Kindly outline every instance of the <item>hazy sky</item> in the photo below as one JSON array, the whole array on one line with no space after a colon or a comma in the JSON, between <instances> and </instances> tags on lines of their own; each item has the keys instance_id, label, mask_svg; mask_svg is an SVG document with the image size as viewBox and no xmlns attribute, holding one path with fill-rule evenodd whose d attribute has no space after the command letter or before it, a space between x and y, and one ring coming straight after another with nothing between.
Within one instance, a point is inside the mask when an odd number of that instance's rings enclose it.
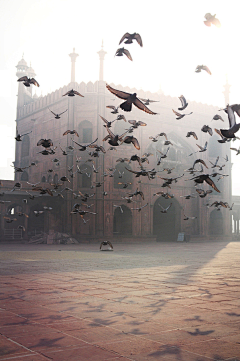
<instances>
[{"instance_id":1,"label":"hazy sky","mask_svg":"<svg viewBox=\"0 0 240 361\"><path fill-rule=\"evenodd\" d=\"M16 66L24 52L24 59L32 66L36 73L36 78L40 84L37 94L46 94L69 83L71 67L69 55L74 47L79 55L76 64L76 82L97 81L99 72L99 58L98 53L103 39L106 53L104 67L104 79L108 82L158 92L160 85L165 94L175 96L183 94L188 99L221 107L225 105L222 93L227 74L231 86L230 103L240 103L238 85L238 80L240 76L239 61L235 44L238 40L240 27L236 5L240 8L237 1L204 1L198 2L190 0L162 1L127 1L115 2L111 1L53 0L0 0L0 29L1 33L0 44L0 73L1 77L0 96L0 179L13 179L13 169L10 165L14 158L17 87ZM129 49L133 58L133 63L126 58L114 57L120 39L126 31L140 33L143 40L143 49L134 43ZM223 26L219 29L213 26L209 28L202 23L206 12L215 13ZM240 185L237 180L240 157L233 156L233 194L240 194ZM198 64L206 64L212 72L212 77L205 73L196 74L194 70ZM238 140L233 146L238 148L239 144ZM215 125L207 119L206 124ZM224 127L229 126L225 122Z\"/></svg>"}]
</instances>

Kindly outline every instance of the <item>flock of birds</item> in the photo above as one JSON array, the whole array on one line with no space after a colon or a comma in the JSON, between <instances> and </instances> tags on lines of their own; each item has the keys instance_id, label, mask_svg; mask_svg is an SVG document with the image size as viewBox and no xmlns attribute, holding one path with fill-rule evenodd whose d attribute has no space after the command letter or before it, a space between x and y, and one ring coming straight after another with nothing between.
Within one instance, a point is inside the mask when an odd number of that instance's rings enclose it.
<instances>
[{"instance_id":1,"label":"flock of birds","mask_svg":"<svg viewBox=\"0 0 240 361\"><path fill-rule=\"evenodd\" d=\"M114 88L107 84L106 88L116 97L124 101L117 107L111 105L107 106L116 117L114 121L109 121L100 115L107 133L103 140L108 142L110 146L109 150L115 150L124 143L133 145L136 149L140 150L139 140L131 134L139 127L148 126L143 121L129 120L130 126L123 134L114 134L111 129L113 122L118 121L128 122L124 115L119 113L119 108L125 112L131 112L133 105L142 111L152 115L158 114L147 108L154 100L138 98L136 93L131 94ZM89 220L84 217L90 214L97 215L90 210L93 205L86 202L96 193L91 194L73 190L65 186L76 173L90 175L77 164L75 173L73 167L68 167L68 175L62 176L57 183L51 182L49 187L38 186L40 182L35 184L27 183L32 186L32 191L37 192L41 195L47 194L52 197L56 193L59 197L64 198L63 191L71 191L74 198L81 202L74 204L71 214L79 214L85 225ZM211 161L212 174L204 173L204 168L209 169L205 161L199 158L194 161L191 167L184 171L194 176L185 180L194 180L196 189L196 193L179 196L188 199L196 197L204 198L212 193L212 189L206 190L198 187L206 182L217 192L221 193L211 178L218 177L218 181L229 175L219 173L226 164L218 165L219 155L213 164ZM124 163L126 172L132 172L137 178L146 176L150 180L156 178L158 172L166 172L170 175L175 168L164 168L160 170L146 168L143 163L149 164L149 158L153 153L144 153L141 157L135 154L127 158L118 158L116 162ZM236 123L236 115L240 116L240 104L228 105L223 109L219 109L227 114L230 126L226 129L215 129L216 133L220 136L219 143L223 143L238 139L235 134L240 129L240 123ZM97 143L98 138L88 144L81 144L72 138L72 142L77 146L79 151L88 153L90 158L85 162L91 162L94 174L100 172L95 167L93 158L98 157L100 153L106 154L105 148ZM166 133L163 132L149 137L150 141L157 142L161 136L165 138L164 145L168 146L165 153L158 150L156 156L157 166L161 165L163 159L167 158L168 152L173 143L168 138ZM43 155L55 155L56 147L51 139L41 139L36 143L43 148L39 153ZM143 44L141 36L137 33L125 33L119 43L132 44L134 39L142 48ZM173 108L173 112L178 120L193 113L183 114L188 105L185 98L182 94L179 98L181 105L176 112ZM181 174L175 177L157 176L163 180L162 188L170 189L172 185L185 175ZM137 188L134 192L127 192L123 199L128 203L136 202L135 200L139 195L144 201L144 193ZM103 182L92 182L91 188L101 187L106 176L113 177L117 169L113 167L106 170L103 174ZM213 25L220 27L220 23L216 16L206 13L204 23L207 27ZM222 206L231 210L234 206L222 201L215 201L211 205L210 201L205 206L214 207L219 211ZM39 87L39 83L33 78L23 76L17 80L22 83L29 88L31 84ZM132 61L130 51L123 47L116 50L116 56L125 56ZM171 199L175 196L161 189L153 195L167 199ZM118 171L119 183L125 190L132 182L121 182L124 172ZM199 73L203 70L212 75L207 65L197 65L195 72ZM77 91L72 89L62 96L72 97L77 96L84 97ZM51 211L52 207L43 207L43 210L34 210L35 217L41 216L45 211ZM207 151L208 142L203 146L197 144L198 150L190 155ZM200 130L213 136L213 129L205 124ZM80 137L76 130L67 129L63 134ZM127 163L138 162L139 170L135 171L129 168ZM165 208L159 203L161 213L166 214L173 204L171 203ZM7 215L3 217L8 224L18 220ZM140 212L149 205L147 203L140 207L132 207L134 211ZM49 109L56 119L60 118L68 109L60 113L56 113ZM198 140L197 134L190 130L186 136ZM15 138L19 143L25 135L30 133L21 134L17 133ZM103 241L99 247L108 246L113 249L112 244L108 241ZM16 182L11 192L21 189L21 183ZM198 218L195 216L187 216L184 211L184 220L192 220ZM16 172L23 172L27 167L20 167L14 166ZM212 119L224 121L220 115L216 114ZM121 205L112 205L123 213L124 211ZM35 195L27 192L29 199L34 200ZM23 212L18 212L17 216L29 216ZM63 155L68 155L67 151L60 147ZM52 161L59 165L59 159L55 157ZM76 157L77 163L81 163L81 157ZM240 149L230 148L240 154ZM74 147L69 145L68 150L73 151ZM37 166L34 161L28 166ZM27 203L28 199L24 198L22 203ZM25 230L24 226L20 225L19 228ZM195 168L198 163L201 169ZM107 192L103 192L103 196L107 196ZM48 169L49 174L54 169ZM227 155L224 161L228 161ZM10 202L6 200L0 203ZM64 187L60 192L58 189Z\"/></svg>"}]
</instances>

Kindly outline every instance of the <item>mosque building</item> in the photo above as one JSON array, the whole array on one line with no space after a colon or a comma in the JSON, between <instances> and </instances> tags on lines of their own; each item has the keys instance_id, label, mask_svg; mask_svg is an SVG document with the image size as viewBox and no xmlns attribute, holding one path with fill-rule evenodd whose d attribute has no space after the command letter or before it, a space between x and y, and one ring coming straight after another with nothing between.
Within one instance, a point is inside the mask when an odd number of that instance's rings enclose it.
<instances>
[{"instance_id":1,"label":"mosque building","mask_svg":"<svg viewBox=\"0 0 240 361\"><path fill-rule=\"evenodd\" d=\"M201 131L202 126L207 124L214 128L221 128L221 121L211 121L219 108L215 106L189 101L188 109L194 113L178 121L172 110L181 106L178 98L165 95L161 90L156 93L110 84L113 88L136 94L140 98L156 100L148 106L158 114L150 115L134 107L130 113L120 111L115 115L105 106L112 105L118 106L121 101L108 91L104 79L104 58L106 53L102 47L98 53L100 61L99 78L95 83L85 83L75 79L75 66L78 55L75 50L69 55L71 60L71 83L45 96L33 95L32 86L27 88L19 81L18 92L16 126L19 134L31 132L16 143L15 167L30 167L21 172L15 172L15 181L2 181L3 185L0 190L3 194L0 200L11 200L0 205L1 238L16 234L19 225L24 225L26 230L19 235L25 239L42 232L58 232L69 233L79 241L107 239L136 240L141 238L162 241L177 240L178 232L184 232L194 238L210 238L231 235L232 212L224 208L208 207L215 201L232 202L231 178L231 156L229 143L221 144L217 142L219 136L214 132L212 136ZM99 115L111 121L123 113L127 120L137 120L147 123L147 126L140 126L132 133L139 141L141 149L137 151L132 144L123 144L115 148L102 141L107 132ZM218 180L218 176L213 179L221 193L216 192L206 183L197 187L214 191L204 199L199 197L193 180L186 180L195 176L186 171L198 157L205 161L210 169L204 169L204 173L212 174L217 168L212 169L209 160L214 164L219 155L218 165L225 164L222 174L229 175ZM136 171L140 170L138 162L119 162L119 158L129 158L135 154L142 157L144 153L150 153L149 164L143 163L144 168L160 171L151 179L145 176L137 177L125 168ZM36 77L35 70L22 58L17 65L17 79L23 76ZM84 146L94 141L105 148L106 153L99 152L99 156L91 156L87 153L94 150L89 148L84 152L72 139ZM55 154L44 155L40 153L44 148L36 144L41 139L52 139ZM26 182L53 190L52 184L65 183L51 195L32 191L32 186ZM131 125L121 120L114 122L111 128L114 134L123 134ZM75 203L93 205L89 208L82 204L83 209L97 214L88 213L82 217L78 214L70 214ZM144 195L144 199L139 195L133 197L134 202L128 204L124 197L138 188ZM173 145L164 145L165 137L159 137L157 143L148 138L164 131ZM170 147L166 158L161 160L161 164L157 166L156 156ZM184 175L168 187L163 188L164 178L175 178ZM85 97L78 96L70 97L62 95L72 89L76 90ZM229 86L228 81L225 86L224 95L225 104L229 103ZM160 191L168 192L175 197L168 199L154 194ZM207 151L198 154L196 144L203 145L208 142ZM80 200L78 190L90 196L86 202ZM36 217L34 211L43 210L43 206L53 208ZM186 137L188 131L193 131L198 135L198 140ZM6 223L3 215L18 219L11 223ZM62 135L67 130L76 130L80 137L73 134ZM67 110L60 119L56 119L50 110L58 114ZM161 206L165 208L172 203L167 213L161 213ZM21 188L13 189L16 182L21 183ZM197 218L184 221L184 215ZM62 176L68 177L69 182L61 181ZM18 216L18 212L23 212L28 216ZM133 209L146 205L141 211ZM185 199L185 195L192 195L191 199ZM162 169L172 169L170 174ZM29 194L36 196L30 200ZM130 183L126 189L124 183ZM229 161L223 160L228 155ZM198 163L195 168L201 169Z\"/></svg>"}]
</instances>

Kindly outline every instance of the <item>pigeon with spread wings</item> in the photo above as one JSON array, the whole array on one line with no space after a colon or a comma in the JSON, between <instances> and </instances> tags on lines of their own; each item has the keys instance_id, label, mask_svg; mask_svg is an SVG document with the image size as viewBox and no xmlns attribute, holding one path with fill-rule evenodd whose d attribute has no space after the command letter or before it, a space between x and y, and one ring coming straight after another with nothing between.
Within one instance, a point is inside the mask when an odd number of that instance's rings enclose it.
<instances>
[{"instance_id":1,"label":"pigeon with spread wings","mask_svg":"<svg viewBox=\"0 0 240 361\"><path fill-rule=\"evenodd\" d=\"M196 73L198 73L202 71L203 70L205 70L210 76L212 74L209 68L205 65L198 65L195 70Z\"/></svg>"},{"instance_id":2,"label":"pigeon with spread wings","mask_svg":"<svg viewBox=\"0 0 240 361\"><path fill-rule=\"evenodd\" d=\"M140 145L137 139L138 138L136 138L132 136L126 136L123 140L121 144L123 143L130 144L132 143L137 150L140 150Z\"/></svg>"},{"instance_id":3,"label":"pigeon with spread wings","mask_svg":"<svg viewBox=\"0 0 240 361\"><path fill-rule=\"evenodd\" d=\"M21 136L21 134L17 134L15 138L16 141L22 141L21 137L22 139L22 137L31 133L33 132L31 130L30 132L22 134Z\"/></svg>"},{"instance_id":4,"label":"pigeon with spread wings","mask_svg":"<svg viewBox=\"0 0 240 361\"><path fill-rule=\"evenodd\" d=\"M147 99L142 98L138 98L145 104L143 105L149 105L151 103L155 102L159 102L159 101Z\"/></svg>"},{"instance_id":5,"label":"pigeon with spread wings","mask_svg":"<svg viewBox=\"0 0 240 361\"><path fill-rule=\"evenodd\" d=\"M106 127L106 129L108 133L108 135L102 140L104 141L108 140L108 143L113 146L119 146L121 143L120 144L118 143L123 141L123 137L127 134L127 131L125 132L121 135L114 135L108 127Z\"/></svg>"},{"instance_id":6,"label":"pigeon with spread wings","mask_svg":"<svg viewBox=\"0 0 240 361\"><path fill-rule=\"evenodd\" d=\"M182 118L187 115L190 115L194 112L190 112L189 114L182 114L178 112L173 109L172 109L174 113L177 117L176 119L178 120Z\"/></svg>"},{"instance_id":7,"label":"pigeon with spread wings","mask_svg":"<svg viewBox=\"0 0 240 361\"><path fill-rule=\"evenodd\" d=\"M209 174L201 174L203 175L196 176L188 180L193 180L197 183L203 183L204 181L210 185L214 190L220 193L219 189L217 188L215 184L211 179L209 176Z\"/></svg>"},{"instance_id":8,"label":"pigeon with spread wings","mask_svg":"<svg viewBox=\"0 0 240 361\"><path fill-rule=\"evenodd\" d=\"M134 43L133 42L134 38L141 47L143 46L143 45L141 37L138 33L134 32L136 33L131 34L127 32L127 33L124 34L121 39L119 43L119 46L126 38L127 40L123 43L128 44Z\"/></svg>"},{"instance_id":9,"label":"pigeon with spread wings","mask_svg":"<svg viewBox=\"0 0 240 361\"><path fill-rule=\"evenodd\" d=\"M26 76L24 76L20 78L16 81L23 81L23 83L26 87L30 87L31 83L32 84L36 86L39 87L39 83L33 78L29 78Z\"/></svg>"},{"instance_id":10,"label":"pigeon with spread wings","mask_svg":"<svg viewBox=\"0 0 240 361\"><path fill-rule=\"evenodd\" d=\"M229 125L229 129L220 129L222 135L226 138L235 138L235 133L239 130L240 126L240 123L236 123L235 112L239 115L240 113L240 105L236 104L235 104L231 106L227 105L226 110L224 111L226 111L228 115Z\"/></svg>"},{"instance_id":11,"label":"pigeon with spread wings","mask_svg":"<svg viewBox=\"0 0 240 361\"><path fill-rule=\"evenodd\" d=\"M132 61L133 60L131 55L129 51L123 47L118 49L117 50L115 56L123 56L123 54L127 56L128 59Z\"/></svg>"},{"instance_id":12,"label":"pigeon with spread wings","mask_svg":"<svg viewBox=\"0 0 240 361\"><path fill-rule=\"evenodd\" d=\"M216 18L216 14L212 15L210 13L206 13L205 16L204 16L206 20L204 22L205 25L209 27L211 27L212 24L219 28L220 26L221 28L221 24L219 20L219 19Z\"/></svg>"},{"instance_id":13,"label":"pigeon with spread wings","mask_svg":"<svg viewBox=\"0 0 240 361\"><path fill-rule=\"evenodd\" d=\"M58 114L49 109L51 113L55 116L55 119L60 119L60 115L64 114L68 109L67 109L64 111Z\"/></svg>"},{"instance_id":14,"label":"pigeon with spread wings","mask_svg":"<svg viewBox=\"0 0 240 361\"><path fill-rule=\"evenodd\" d=\"M82 147L78 150L83 151L87 149L87 147L91 147L89 146L93 144L98 140L98 138L96 139L92 142L88 144L83 145L81 144L80 144L74 140L72 138L72 141L78 145L80 147Z\"/></svg>"},{"instance_id":15,"label":"pigeon with spread wings","mask_svg":"<svg viewBox=\"0 0 240 361\"><path fill-rule=\"evenodd\" d=\"M62 96L67 96L65 95L72 97L76 95L83 97L85 96L81 95L78 91L72 89L72 90L69 91L65 94Z\"/></svg>"},{"instance_id":16,"label":"pigeon with spread wings","mask_svg":"<svg viewBox=\"0 0 240 361\"><path fill-rule=\"evenodd\" d=\"M110 128L111 127L113 122L117 120L118 119L116 119L112 121L108 121L103 117L100 115L99 115L102 120L104 121L105 125L102 126Z\"/></svg>"},{"instance_id":17,"label":"pigeon with spread wings","mask_svg":"<svg viewBox=\"0 0 240 361\"><path fill-rule=\"evenodd\" d=\"M78 137L79 137L79 135L77 131L75 130L66 130L63 134L63 136L68 134L75 135Z\"/></svg>"},{"instance_id":18,"label":"pigeon with spread wings","mask_svg":"<svg viewBox=\"0 0 240 361\"><path fill-rule=\"evenodd\" d=\"M120 108L125 111L129 111L128 112L132 110L132 104L133 104L138 108L141 110L142 110L149 114L158 114L153 112L143 104L139 98L137 98L137 94L135 93L133 93L133 94L122 91L115 89L108 85L106 85L106 86L108 90L119 98L125 100L124 102L120 104Z\"/></svg>"},{"instance_id":19,"label":"pigeon with spread wings","mask_svg":"<svg viewBox=\"0 0 240 361\"><path fill-rule=\"evenodd\" d=\"M185 98L182 94L179 98L181 102L182 106L183 107L178 108L178 110L183 111L188 105L188 103L187 103Z\"/></svg>"},{"instance_id":20,"label":"pigeon with spread wings","mask_svg":"<svg viewBox=\"0 0 240 361\"><path fill-rule=\"evenodd\" d=\"M193 136L197 141L198 139L198 138L195 132L191 131L187 133L186 137L188 137Z\"/></svg>"}]
</instances>

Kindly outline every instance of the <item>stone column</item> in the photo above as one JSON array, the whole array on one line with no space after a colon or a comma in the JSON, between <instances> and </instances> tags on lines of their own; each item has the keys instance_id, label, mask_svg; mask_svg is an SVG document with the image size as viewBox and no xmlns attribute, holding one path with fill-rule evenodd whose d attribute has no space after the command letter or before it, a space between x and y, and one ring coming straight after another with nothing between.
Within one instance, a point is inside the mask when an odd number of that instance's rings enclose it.
<instances>
[{"instance_id":1,"label":"stone column","mask_svg":"<svg viewBox=\"0 0 240 361\"><path fill-rule=\"evenodd\" d=\"M69 55L71 59L71 83L74 83L75 81L75 66L76 58L80 55L76 53L75 52L75 48L73 48L73 52L69 54Z\"/></svg>"}]
</instances>

